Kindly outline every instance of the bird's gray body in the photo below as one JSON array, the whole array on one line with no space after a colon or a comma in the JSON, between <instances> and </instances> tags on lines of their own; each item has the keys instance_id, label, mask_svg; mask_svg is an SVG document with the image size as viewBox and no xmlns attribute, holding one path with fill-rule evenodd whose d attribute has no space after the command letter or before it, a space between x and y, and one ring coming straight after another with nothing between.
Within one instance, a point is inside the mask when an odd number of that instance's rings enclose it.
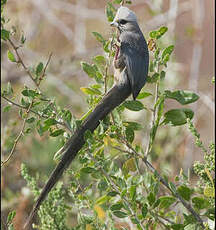
<instances>
[{"instance_id":1,"label":"bird's gray body","mask_svg":"<svg viewBox=\"0 0 216 230\"><path fill-rule=\"evenodd\" d=\"M132 11L125 7L120 7L113 22L110 24L117 27L120 33L119 39L120 43L119 54L117 58L114 62L114 67L121 70L125 70L127 76L130 83L133 97L135 100L146 81L148 72L149 58L148 47L145 39L138 25L136 17Z\"/></svg>"}]
</instances>

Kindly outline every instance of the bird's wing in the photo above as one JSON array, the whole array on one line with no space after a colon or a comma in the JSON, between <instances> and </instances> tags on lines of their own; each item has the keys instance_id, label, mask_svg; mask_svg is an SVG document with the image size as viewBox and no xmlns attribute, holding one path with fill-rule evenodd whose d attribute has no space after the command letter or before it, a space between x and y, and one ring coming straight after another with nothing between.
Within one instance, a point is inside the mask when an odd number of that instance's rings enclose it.
<instances>
[{"instance_id":1,"label":"bird's wing","mask_svg":"<svg viewBox=\"0 0 216 230\"><path fill-rule=\"evenodd\" d=\"M121 46L121 50L122 54L124 57L127 71L132 90L133 98L135 100L146 81L146 79L148 71L148 53L143 50L144 49L139 50L135 47L133 48L130 44L126 42L122 42Z\"/></svg>"}]
</instances>

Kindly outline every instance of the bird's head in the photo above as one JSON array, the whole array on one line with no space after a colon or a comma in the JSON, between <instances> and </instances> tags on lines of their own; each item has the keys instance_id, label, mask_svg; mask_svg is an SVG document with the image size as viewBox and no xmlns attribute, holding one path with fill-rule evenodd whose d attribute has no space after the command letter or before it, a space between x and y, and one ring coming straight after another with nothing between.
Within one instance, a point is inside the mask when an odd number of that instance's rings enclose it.
<instances>
[{"instance_id":1,"label":"bird's head","mask_svg":"<svg viewBox=\"0 0 216 230\"><path fill-rule=\"evenodd\" d=\"M127 31L132 31L137 25L137 18L134 12L129 9L126 7L121 6L118 10L114 19L113 22L110 23L111 26L116 27L118 28L120 32Z\"/></svg>"}]
</instances>

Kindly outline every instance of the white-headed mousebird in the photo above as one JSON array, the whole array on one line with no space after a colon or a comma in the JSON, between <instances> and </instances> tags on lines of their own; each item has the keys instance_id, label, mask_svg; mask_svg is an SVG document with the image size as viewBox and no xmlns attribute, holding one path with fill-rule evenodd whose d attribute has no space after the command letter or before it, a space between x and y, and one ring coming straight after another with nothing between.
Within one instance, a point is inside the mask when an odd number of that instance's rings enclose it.
<instances>
[{"instance_id":1,"label":"white-headed mousebird","mask_svg":"<svg viewBox=\"0 0 216 230\"><path fill-rule=\"evenodd\" d=\"M70 164L84 144L84 134L88 129L92 132L96 129L100 122L102 120L115 108L123 102L132 93L134 101L135 100L146 81L148 72L149 58L148 47L144 37L138 25L136 16L133 11L130 10L126 7L121 6L118 10L114 19L111 25L117 27L119 31L119 42L114 61L114 68L118 71L115 71L115 84L106 94L92 112L75 132L65 146L63 154L61 159L52 173L44 187L35 204L24 227L26 229L28 229L30 223L37 212L41 204L62 175L65 169L69 167Z\"/></svg>"}]
</instances>

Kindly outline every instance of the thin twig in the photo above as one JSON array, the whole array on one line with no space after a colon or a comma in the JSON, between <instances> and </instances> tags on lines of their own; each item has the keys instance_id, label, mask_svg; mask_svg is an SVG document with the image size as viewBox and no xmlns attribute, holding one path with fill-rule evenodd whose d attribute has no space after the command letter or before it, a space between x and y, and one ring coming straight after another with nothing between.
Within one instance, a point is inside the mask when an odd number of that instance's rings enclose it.
<instances>
[{"instance_id":1,"label":"thin twig","mask_svg":"<svg viewBox=\"0 0 216 230\"><path fill-rule=\"evenodd\" d=\"M43 72L39 79L39 81L37 85L39 86L45 75L46 71L47 68L52 56L52 53L50 53L49 57L45 66L43 70Z\"/></svg>"},{"instance_id":2,"label":"thin twig","mask_svg":"<svg viewBox=\"0 0 216 230\"><path fill-rule=\"evenodd\" d=\"M1 162L2 166L3 166L10 160L14 153L18 142L23 134L25 128L26 122L27 118L28 120L28 115L33 104L33 99L29 106L27 110L26 111L26 116L24 120L23 119L23 124L20 132L16 138L13 145L12 149L9 155L6 160Z\"/></svg>"},{"instance_id":3,"label":"thin twig","mask_svg":"<svg viewBox=\"0 0 216 230\"><path fill-rule=\"evenodd\" d=\"M18 51L19 46L18 48L14 43L13 43L11 39L8 39L9 42L15 51L17 58L18 58L17 63L21 63L22 66L28 75L32 80L36 86L36 87L41 95L42 93L40 87L39 87L41 82L45 75L47 67L50 62L52 55L52 53L50 53L50 54L47 61L42 74L40 78L39 77L39 82L37 83L33 76L25 64L20 55ZM63 119L61 118L63 121L64 122L58 123L62 125L72 133L72 131L69 126L65 123ZM52 102L50 99L47 99L47 101ZM46 100L45 97L44 100Z\"/></svg>"},{"instance_id":4,"label":"thin twig","mask_svg":"<svg viewBox=\"0 0 216 230\"><path fill-rule=\"evenodd\" d=\"M147 155L151 152L152 146L152 140L151 131L153 128L155 124L157 109L157 107L154 107L152 113L151 123L150 132L149 138L145 154L145 157L147 157ZM159 95L159 94L160 78L160 76L156 83L155 92L154 106L155 105L156 105ZM157 67L156 72L159 73L159 63L157 63Z\"/></svg>"},{"instance_id":5,"label":"thin twig","mask_svg":"<svg viewBox=\"0 0 216 230\"><path fill-rule=\"evenodd\" d=\"M22 109L27 109L26 107L16 103L17 102L14 102L8 98L2 95L0 96L7 101L9 102L7 103L13 104L13 105ZM39 117L42 118L46 119L50 117L48 116L47 116L44 114L40 114L37 112L31 109L29 111L33 113ZM69 129L68 129L67 125L66 127L64 123L56 120L56 123L66 128L71 132L73 132Z\"/></svg>"},{"instance_id":6,"label":"thin twig","mask_svg":"<svg viewBox=\"0 0 216 230\"><path fill-rule=\"evenodd\" d=\"M10 38L8 38L9 43L10 43L14 50L18 59L17 62L18 63L20 63L28 75L34 83L36 87L39 91L40 93L41 91L36 81L31 73L23 61L18 51L18 48L20 47L18 47L14 44Z\"/></svg>"},{"instance_id":7,"label":"thin twig","mask_svg":"<svg viewBox=\"0 0 216 230\"><path fill-rule=\"evenodd\" d=\"M108 57L108 64L106 61L105 72L104 82L105 94L107 91L107 82L108 74L108 70L111 64L110 62L112 50L113 48L114 36L113 34L112 39L110 45L111 45Z\"/></svg>"}]
</instances>

